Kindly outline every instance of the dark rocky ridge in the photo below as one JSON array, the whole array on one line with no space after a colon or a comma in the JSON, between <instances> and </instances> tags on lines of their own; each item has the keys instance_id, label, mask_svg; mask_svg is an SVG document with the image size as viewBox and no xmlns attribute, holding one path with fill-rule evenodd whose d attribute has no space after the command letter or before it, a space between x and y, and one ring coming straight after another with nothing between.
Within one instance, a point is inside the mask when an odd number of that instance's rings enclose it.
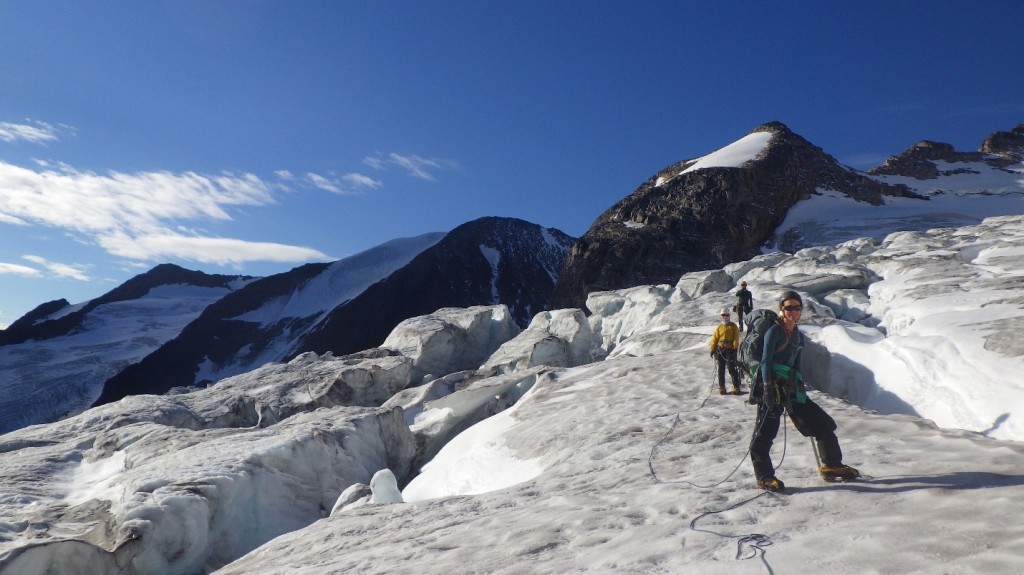
<instances>
[{"instance_id":1,"label":"dark rocky ridge","mask_svg":"<svg viewBox=\"0 0 1024 575\"><path fill-rule=\"evenodd\" d=\"M976 163L983 162L995 168L1000 169L1024 161L1024 123L1009 131L994 132L985 139L978 151L966 152L957 152L951 144L923 140L919 142L900 154L887 159L881 166L872 169L868 172L875 175L895 175L912 177L923 180L962 173L978 173L966 166L941 171L934 161L943 161L949 163Z\"/></svg>"},{"instance_id":2,"label":"dark rocky ridge","mask_svg":"<svg viewBox=\"0 0 1024 575\"><path fill-rule=\"evenodd\" d=\"M1024 122L1009 131L1004 131L996 132L987 137L983 142L979 150L984 153L998 155L1004 157L1010 163L1015 163L1024 161Z\"/></svg>"},{"instance_id":3,"label":"dark rocky ridge","mask_svg":"<svg viewBox=\"0 0 1024 575\"><path fill-rule=\"evenodd\" d=\"M757 158L738 168L707 168L679 175L694 159L676 163L657 173L628 196L603 213L571 250L553 293L552 307L583 307L588 293L649 284L674 284L682 274L696 270L716 268L753 257L783 221L790 207L821 189L840 191L855 199L877 205L882 203L882 196L917 196L906 186L885 184L839 164L835 159L776 121L754 128L753 132L772 132L772 140Z\"/></svg>"}]
</instances>

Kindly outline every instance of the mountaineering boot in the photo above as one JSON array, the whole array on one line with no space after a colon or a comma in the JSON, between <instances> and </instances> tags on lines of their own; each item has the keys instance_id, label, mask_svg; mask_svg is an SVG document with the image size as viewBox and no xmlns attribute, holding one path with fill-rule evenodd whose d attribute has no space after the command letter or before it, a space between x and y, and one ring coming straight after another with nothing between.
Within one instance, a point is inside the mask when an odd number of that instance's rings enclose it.
<instances>
[{"instance_id":1,"label":"mountaineering boot","mask_svg":"<svg viewBox=\"0 0 1024 575\"><path fill-rule=\"evenodd\" d=\"M724 386L720 386L719 389L720 396L721 395L726 395L726 389Z\"/></svg>"},{"instance_id":2,"label":"mountaineering boot","mask_svg":"<svg viewBox=\"0 0 1024 575\"><path fill-rule=\"evenodd\" d=\"M741 391L739 387L738 386L734 386L733 389L733 394L736 395L741 395Z\"/></svg>"},{"instance_id":3,"label":"mountaineering boot","mask_svg":"<svg viewBox=\"0 0 1024 575\"><path fill-rule=\"evenodd\" d=\"M820 466L819 473L825 481L832 482L840 480L852 480L860 477L859 471L852 467L845 465L837 466Z\"/></svg>"},{"instance_id":4,"label":"mountaineering boot","mask_svg":"<svg viewBox=\"0 0 1024 575\"><path fill-rule=\"evenodd\" d=\"M772 492L784 492L785 486L782 481L773 476L769 476L758 480L757 486L761 489Z\"/></svg>"}]
</instances>

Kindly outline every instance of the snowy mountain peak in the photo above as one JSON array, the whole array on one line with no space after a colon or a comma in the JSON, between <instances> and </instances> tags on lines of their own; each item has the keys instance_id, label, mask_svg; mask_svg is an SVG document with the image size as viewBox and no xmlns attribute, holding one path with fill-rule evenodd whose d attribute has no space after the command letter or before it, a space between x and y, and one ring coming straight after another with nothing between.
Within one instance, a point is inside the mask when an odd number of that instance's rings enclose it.
<instances>
[{"instance_id":1,"label":"snowy mountain peak","mask_svg":"<svg viewBox=\"0 0 1024 575\"><path fill-rule=\"evenodd\" d=\"M686 271L712 268L754 256L774 237L788 210L798 202L825 191L836 192L860 202L881 206L887 197L915 196L907 185L876 180L845 166L779 122L769 122L758 127L742 139L700 158L678 162L658 172L628 196L604 212L576 244L554 289L553 304L558 307L581 307L588 292L624 288L631 285L669 283Z\"/></svg>"}]
</instances>

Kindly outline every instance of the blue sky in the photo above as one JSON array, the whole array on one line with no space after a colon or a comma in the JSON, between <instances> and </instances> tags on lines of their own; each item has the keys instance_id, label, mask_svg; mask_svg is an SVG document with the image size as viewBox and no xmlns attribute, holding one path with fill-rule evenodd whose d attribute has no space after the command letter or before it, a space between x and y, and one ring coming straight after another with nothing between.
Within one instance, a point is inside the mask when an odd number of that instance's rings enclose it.
<instances>
[{"instance_id":1,"label":"blue sky","mask_svg":"<svg viewBox=\"0 0 1024 575\"><path fill-rule=\"evenodd\" d=\"M924 138L947 142L962 150L975 150L987 134L1024 123L1024 81L1019 66L1024 2L844 2L841 9L824 2L686 2L274 1L2 0L0 15L0 325L10 323L40 303L64 297L74 304L93 298L161 262L214 273L269 275L309 262L342 258L397 237L447 230L481 216L514 216L580 236L601 213L662 167L721 148L766 121L778 120L848 165L866 170Z\"/></svg>"}]
</instances>

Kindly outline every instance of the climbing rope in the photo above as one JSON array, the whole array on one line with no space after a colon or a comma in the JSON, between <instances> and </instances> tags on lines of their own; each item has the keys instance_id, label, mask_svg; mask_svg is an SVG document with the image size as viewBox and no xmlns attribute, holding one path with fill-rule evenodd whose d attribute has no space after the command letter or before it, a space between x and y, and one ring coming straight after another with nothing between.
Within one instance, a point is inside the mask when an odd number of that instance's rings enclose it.
<instances>
[{"instance_id":1,"label":"climbing rope","mask_svg":"<svg viewBox=\"0 0 1024 575\"><path fill-rule=\"evenodd\" d=\"M696 532L702 532L725 538L737 540L736 560L747 560L759 557L769 575L775 574L766 558L766 548L773 543L769 536L758 533L743 535L733 535L697 528L696 524L701 519L710 515L725 513L772 493L764 490L756 495L733 504L723 509L706 511L695 517L689 524L689 529ZM729 480L738 470L750 454L750 446L732 471L723 479L710 485L703 485L683 479L663 480L657 474L653 462L657 448L670 437L680 421L681 412L676 412L672 422L664 435L653 445L648 458L648 467L655 482L665 484L684 484L703 489L709 489L717 487ZM784 463L788 441L788 433L786 427L786 414L783 410L781 425L783 429L783 450L776 469L781 468ZM703 408L711 396L717 384L714 378L708 395L694 411L698 411ZM761 419L759 426L763 426L768 417Z\"/></svg>"},{"instance_id":2,"label":"climbing rope","mask_svg":"<svg viewBox=\"0 0 1024 575\"><path fill-rule=\"evenodd\" d=\"M723 479L710 485L702 485L684 479L664 480L659 477L654 467L653 460L658 447L668 439L680 421L681 412L677 412L668 430L653 446L648 457L648 467L655 482L665 484L684 484L703 489L710 489L720 486L730 479L740 468L750 454L749 446L732 471ZM788 435L785 424L786 415L783 411L781 426L783 430L783 450L776 469L781 468L785 459ZM697 410L701 409L707 401L706 397ZM759 423L763 426L767 417Z\"/></svg>"},{"instance_id":3,"label":"climbing rope","mask_svg":"<svg viewBox=\"0 0 1024 575\"><path fill-rule=\"evenodd\" d=\"M709 515L723 513L738 508L759 498L769 495L768 491L762 491L761 493L720 510L707 511L694 518L689 525L689 530L706 533L725 538L737 540L736 560L747 560L759 557L769 574L775 574L767 560L765 547L772 545L772 541L770 537L764 534L756 533L740 536L721 533L705 529L696 528L696 523L701 519ZM749 547L752 551L745 553L745 547Z\"/></svg>"}]
</instances>

